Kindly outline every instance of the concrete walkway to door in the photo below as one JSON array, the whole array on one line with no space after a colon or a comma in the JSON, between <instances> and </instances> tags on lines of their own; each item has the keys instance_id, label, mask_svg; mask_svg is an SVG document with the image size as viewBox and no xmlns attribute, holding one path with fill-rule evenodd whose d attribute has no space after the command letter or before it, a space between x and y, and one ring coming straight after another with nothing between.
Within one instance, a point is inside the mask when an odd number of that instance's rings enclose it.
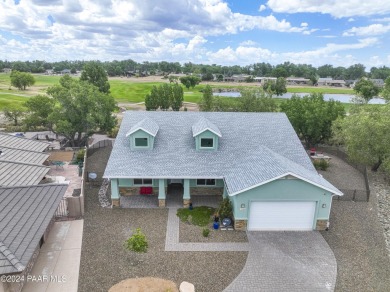
<instances>
[{"instance_id":1,"label":"concrete walkway to door","mask_svg":"<svg viewBox=\"0 0 390 292\"><path fill-rule=\"evenodd\" d=\"M239 275L223 292L229 292L278 291L300 291L333 291L336 283L337 269L337 265L335 257L332 251L320 233L315 231L301 232L291 231L293 232L247 232L250 247L246 264Z\"/></svg>"},{"instance_id":2,"label":"concrete walkway to door","mask_svg":"<svg viewBox=\"0 0 390 292\"><path fill-rule=\"evenodd\" d=\"M74 221L55 222L50 232L46 242L42 246L41 250L30 274L30 278L24 286L22 292L77 292L78 284L80 262L83 227L83 220L76 220Z\"/></svg>"}]
</instances>

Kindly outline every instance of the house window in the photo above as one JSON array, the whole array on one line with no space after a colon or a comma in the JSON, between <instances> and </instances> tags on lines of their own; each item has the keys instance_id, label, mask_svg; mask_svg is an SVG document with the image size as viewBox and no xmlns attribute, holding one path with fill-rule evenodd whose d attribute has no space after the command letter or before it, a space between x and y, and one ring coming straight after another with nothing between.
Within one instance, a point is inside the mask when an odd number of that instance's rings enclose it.
<instances>
[{"instance_id":1,"label":"house window","mask_svg":"<svg viewBox=\"0 0 390 292\"><path fill-rule=\"evenodd\" d=\"M197 185L200 186L215 186L216 184L216 180L214 179L197 179Z\"/></svg>"},{"instance_id":2,"label":"house window","mask_svg":"<svg viewBox=\"0 0 390 292\"><path fill-rule=\"evenodd\" d=\"M134 179L134 181L133 179L134 185L152 185L152 179Z\"/></svg>"},{"instance_id":3,"label":"house window","mask_svg":"<svg viewBox=\"0 0 390 292\"><path fill-rule=\"evenodd\" d=\"M138 147L148 147L148 138L135 138L135 146Z\"/></svg>"},{"instance_id":4,"label":"house window","mask_svg":"<svg viewBox=\"0 0 390 292\"><path fill-rule=\"evenodd\" d=\"M212 138L201 138L201 148L213 148L214 144L214 139Z\"/></svg>"}]
</instances>

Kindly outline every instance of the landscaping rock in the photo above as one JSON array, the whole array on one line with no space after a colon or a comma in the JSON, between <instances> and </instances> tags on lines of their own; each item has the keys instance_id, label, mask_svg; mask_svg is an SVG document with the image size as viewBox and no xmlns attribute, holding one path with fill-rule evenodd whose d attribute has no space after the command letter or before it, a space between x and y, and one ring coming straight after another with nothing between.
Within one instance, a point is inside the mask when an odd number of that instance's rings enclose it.
<instances>
[{"instance_id":1,"label":"landscaping rock","mask_svg":"<svg viewBox=\"0 0 390 292\"><path fill-rule=\"evenodd\" d=\"M195 288L194 285L188 282L185 281L181 283L179 289L180 292L195 292Z\"/></svg>"}]
</instances>

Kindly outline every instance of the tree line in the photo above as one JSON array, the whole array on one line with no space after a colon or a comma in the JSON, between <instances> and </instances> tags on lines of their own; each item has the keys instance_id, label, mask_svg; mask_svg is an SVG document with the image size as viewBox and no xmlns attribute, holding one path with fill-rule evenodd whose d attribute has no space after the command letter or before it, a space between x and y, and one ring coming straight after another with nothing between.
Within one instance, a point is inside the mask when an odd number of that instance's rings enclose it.
<instances>
[{"instance_id":1,"label":"tree line","mask_svg":"<svg viewBox=\"0 0 390 292\"><path fill-rule=\"evenodd\" d=\"M90 62L97 62L102 66L109 76L124 76L130 72L141 74L145 73L150 75L159 74L179 73L190 74L201 74L206 80L212 78L212 74L227 76L231 76L235 74L244 74L256 76L273 77L301 77L310 79L313 81L319 77L323 78L330 77L334 79L350 80L354 80L366 77L376 79L386 79L390 74L390 67L383 66L377 67L372 67L368 72L363 64L355 64L348 67L336 66L327 64L317 67L307 64L296 64L289 62L285 62L282 64L274 65L264 62L251 64L244 66L235 65L231 66L226 66L214 64L196 64L189 62L182 64L178 62L168 62L164 61L158 62L137 62L128 58L127 60L117 60L101 62L99 61L68 60L56 62L48 62L40 60L28 61L14 61L0 60L0 70L7 68L22 72L43 73L47 70L51 69L55 72L60 72L65 69L69 69L73 73L82 70L84 66Z\"/></svg>"}]
</instances>

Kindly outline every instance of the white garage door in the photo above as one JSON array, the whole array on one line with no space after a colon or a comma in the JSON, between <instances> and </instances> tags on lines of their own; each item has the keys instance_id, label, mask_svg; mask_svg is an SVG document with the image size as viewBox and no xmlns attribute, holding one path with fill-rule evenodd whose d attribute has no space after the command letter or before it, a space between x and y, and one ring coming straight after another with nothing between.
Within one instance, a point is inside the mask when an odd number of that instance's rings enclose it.
<instances>
[{"instance_id":1,"label":"white garage door","mask_svg":"<svg viewBox=\"0 0 390 292\"><path fill-rule=\"evenodd\" d=\"M316 202L282 202L252 202L250 205L250 212L249 217L248 230L313 230L313 223L315 212Z\"/></svg>"}]
</instances>

